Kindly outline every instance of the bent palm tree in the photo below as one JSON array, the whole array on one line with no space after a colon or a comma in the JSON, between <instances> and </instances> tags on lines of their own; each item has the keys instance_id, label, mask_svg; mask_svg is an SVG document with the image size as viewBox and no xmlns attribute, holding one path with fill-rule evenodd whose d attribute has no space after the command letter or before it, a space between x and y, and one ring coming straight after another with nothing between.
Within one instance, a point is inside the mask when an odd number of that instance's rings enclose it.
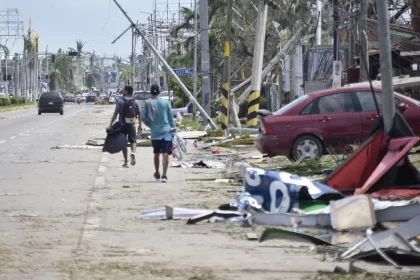
<instances>
[{"instance_id":1,"label":"bent palm tree","mask_svg":"<svg viewBox=\"0 0 420 280\"><path fill-rule=\"evenodd\" d=\"M6 57L10 55L10 51L8 47L5 45L0 44L0 49L2 49L3 53L4 51Z\"/></svg>"}]
</instances>

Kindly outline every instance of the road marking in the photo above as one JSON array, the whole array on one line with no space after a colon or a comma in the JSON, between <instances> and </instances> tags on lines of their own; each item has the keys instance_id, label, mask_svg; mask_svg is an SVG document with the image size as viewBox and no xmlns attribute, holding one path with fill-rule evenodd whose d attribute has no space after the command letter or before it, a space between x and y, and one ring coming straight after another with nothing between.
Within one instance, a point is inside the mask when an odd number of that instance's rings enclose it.
<instances>
[{"instance_id":1,"label":"road marking","mask_svg":"<svg viewBox=\"0 0 420 280\"><path fill-rule=\"evenodd\" d=\"M106 171L106 167L103 163L108 161L106 153L102 153L100 164L98 168L91 194L88 208L87 213L86 221L83 227L82 232L82 239L89 239L93 238L97 235L100 224L100 220L101 222L99 211L94 210L100 210L102 205L102 197L100 193L95 192L98 188L105 185L105 177L101 174Z\"/></svg>"},{"instance_id":2,"label":"road marking","mask_svg":"<svg viewBox=\"0 0 420 280\"><path fill-rule=\"evenodd\" d=\"M14 139L18 136L12 136L8 139Z\"/></svg>"},{"instance_id":3,"label":"road marking","mask_svg":"<svg viewBox=\"0 0 420 280\"><path fill-rule=\"evenodd\" d=\"M2 144L8 141L6 140L0 140L0 144Z\"/></svg>"},{"instance_id":4,"label":"road marking","mask_svg":"<svg viewBox=\"0 0 420 280\"><path fill-rule=\"evenodd\" d=\"M104 173L106 170L106 166L102 165L100 165L98 169L98 173Z\"/></svg>"}]
</instances>

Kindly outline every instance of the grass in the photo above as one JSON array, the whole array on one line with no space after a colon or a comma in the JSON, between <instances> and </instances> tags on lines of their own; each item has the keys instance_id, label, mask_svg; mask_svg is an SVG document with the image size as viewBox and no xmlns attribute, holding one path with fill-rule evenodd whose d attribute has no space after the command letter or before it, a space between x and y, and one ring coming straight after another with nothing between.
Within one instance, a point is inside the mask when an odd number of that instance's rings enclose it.
<instances>
[{"instance_id":1,"label":"grass","mask_svg":"<svg viewBox=\"0 0 420 280\"><path fill-rule=\"evenodd\" d=\"M35 107L37 105L33 102L28 102L30 103L20 104L14 104L6 106L1 106L0 108L0 112L5 112L14 110L23 108L23 109Z\"/></svg>"}]
</instances>

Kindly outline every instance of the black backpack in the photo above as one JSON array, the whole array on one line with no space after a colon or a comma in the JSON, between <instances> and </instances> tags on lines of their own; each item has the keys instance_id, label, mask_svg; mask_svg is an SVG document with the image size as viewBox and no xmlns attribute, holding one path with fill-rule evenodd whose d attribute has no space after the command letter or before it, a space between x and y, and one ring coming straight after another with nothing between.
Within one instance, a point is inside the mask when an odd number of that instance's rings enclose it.
<instances>
[{"instance_id":1,"label":"black backpack","mask_svg":"<svg viewBox=\"0 0 420 280\"><path fill-rule=\"evenodd\" d=\"M124 102L125 102L123 110L123 114L126 123L135 123L136 117L136 109L135 100L133 99L129 99L123 98Z\"/></svg>"}]
</instances>

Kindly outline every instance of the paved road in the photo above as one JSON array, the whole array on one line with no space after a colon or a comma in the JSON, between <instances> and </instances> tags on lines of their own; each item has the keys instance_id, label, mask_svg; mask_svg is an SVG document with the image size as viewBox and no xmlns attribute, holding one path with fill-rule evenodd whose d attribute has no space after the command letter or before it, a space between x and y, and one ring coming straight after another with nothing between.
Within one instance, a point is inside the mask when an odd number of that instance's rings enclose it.
<instances>
[{"instance_id":1,"label":"paved road","mask_svg":"<svg viewBox=\"0 0 420 280\"><path fill-rule=\"evenodd\" d=\"M38 117L36 108L3 113L0 113L0 222L0 279L25 279L22 274L30 273L31 277L39 279L57 279L57 272L49 268L58 257L70 256L80 238L80 230L85 218L83 211L87 205L87 200L93 184L101 153L96 150L58 150L50 148L63 145L81 145L88 137L87 123L95 121L94 106L82 105L65 105L65 112L63 116L56 114L44 114ZM9 266L13 268L7 273ZM40 262L33 262L39 258Z\"/></svg>"},{"instance_id":2,"label":"paved road","mask_svg":"<svg viewBox=\"0 0 420 280\"><path fill-rule=\"evenodd\" d=\"M126 169L122 168L122 156L102 153L100 148L79 148L88 139L102 138L112 112L112 106L79 105L66 105L64 116L57 114L45 114L38 116L35 109L24 110L0 114L0 279L35 279L39 280L66 279L193 279L210 280L233 279L251 280L260 279L301 279L309 275L314 275L317 270L334 267L334 263L320 261L320 256L309 254L307 245L283 241L262 243L246 240L245 233L263 231L260 227L248 228L236 223L204 223L188 227L184 221L139 220L135 218L140 212L167 205L181 207L214 209L232 199L232 195L239 187L208 182L190 181L185 179L220 176L221 170L207 170L169 169L169 184L156 183L152 179L152 154L150 148L140 148L137 152L137 166ZM369 266L369 271L384 271L389 268ZM193 154L195 159L210 155Z\"/></svg>"}]
</instances>

